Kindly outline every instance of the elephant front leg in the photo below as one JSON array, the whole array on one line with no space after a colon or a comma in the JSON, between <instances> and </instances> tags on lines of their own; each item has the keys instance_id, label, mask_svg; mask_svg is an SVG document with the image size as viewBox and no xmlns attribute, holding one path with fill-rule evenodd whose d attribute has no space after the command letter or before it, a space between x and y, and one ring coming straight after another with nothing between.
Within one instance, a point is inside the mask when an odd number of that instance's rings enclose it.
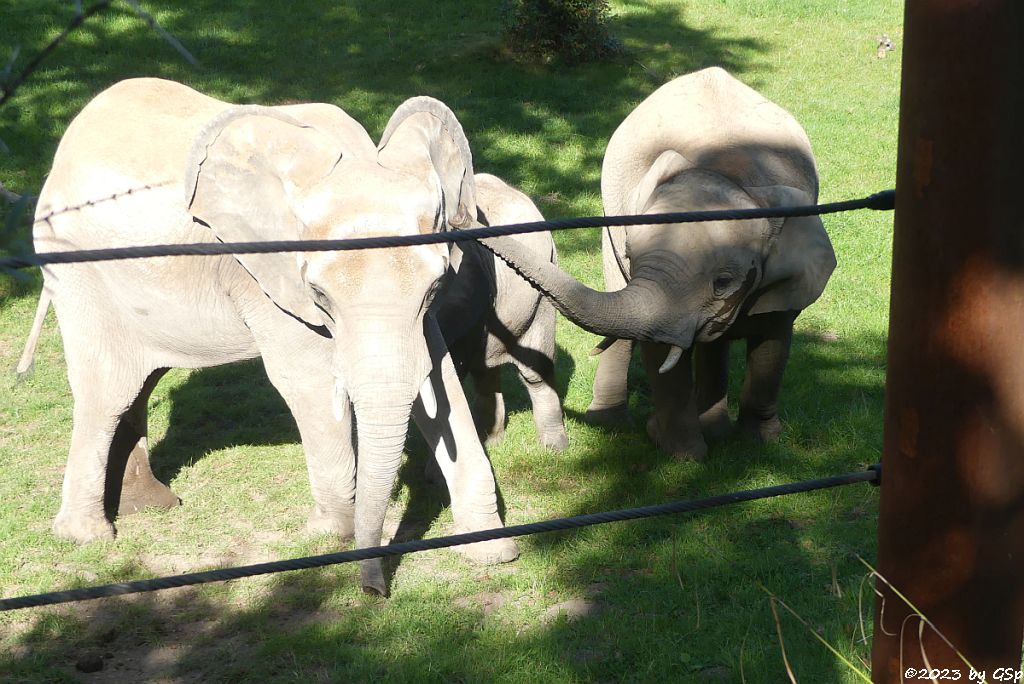
<instances>
[{"instance_id":1,"label":"elephant front leg","mask_svg":"<svg viewBox=\"0 0 1024 684\"><path fill-rule=\"evenodd\" d=\"M516 361L516 365L520 377L529 394L538 439L543 447L555 451L562 451L568 447L569 442L565 429L560 399L554 387L554 364L546 357L536 364L538 368Z\"/></svg>"},{"instance_id":2,"label":"elephant front leg","mask_svg":"<svg viewBox=\"0 0 1024 684\"><path fill-rule=\"evenodd\" d=\"M282 395L296 422L301 437L314 504L307 519L306 531L311 534L334 534L345 540L353 538L356 485L356 461L353 443L353 423L351 407L347 395L337 395L333 376L323 371L331 356L324 340L307 334L284 353L276 346L265 344L263 351L264 366L272 383Z\"/></svg>"},{"instance_id":3,"label":"elephant front leg","mask_svg":"<svg viewBox=\"0 0 1024 684\"><path fill-rule=\"evenodd\" d=\"M437 409L435 417L427 416L418 398L413 408L413 416L435 457L448 485L456 533L503 527L498 513L496 485L492 469L478 437L471 413L449 355L445 354L428 378L434 387ZM512 561L519 556L518 546L513 539L501 539L454 547L458 551L477 563L492 564Z\"/></svg>"},{"instance_id":4,"label":"elephant front leg","mask_svg":"<svg viewBox=\"0 0 1024 684\"><path fill-rule=\"evenodd\" d=\"M329 438L319 439L307 439L310 430L303 431L303 442L306 453L307 467L314 504L306 523L306 531L311 534L333 534L346 541L354 536L354 527L356 462L350 440L351 420L347 419L337 426L337 432Z\"/></svg>"},{"instance_id":5,"label":"elephant front leg","mask_svg":"<svg viewBox=\"0 0 1024 684\"><path fill-rule=\"evenodd\" d=\"M627 377L632 354L633 344L632 340L617 340L600 354L594 382L592 400L586 412L586 418L589 422L608 424L622 423L628 421L628 396Z\"/></svg>"},{"instance_id":6,"label":"elephant front leg","mask_svg":"<svg viewBox=\"0 0 1024 684\"><path fill-rule=\"evenodd\" d=\"M692 369L692 354L691 350L685 351L676 366L666 373L657 372L668 354L669 348L666 344L640 343L643 362L652 391L654 413L647 422L647 431L659 448L680 459L704 459L708 450L702 435L693 388Z\"/></svg>"},{"instance_id":7,"label":"elephant front leg","mask_svg":"<svg viewBox=\"0 0 1024 684\"><path fill-rule=\"evenodd\" d=\"M694 348L694 379L697 409L702 432L706 439L718 439L726 436L732 432L733 426L728 411L728 384L729 340L722 338L712 342L696 344Z\"/></svg>"},{"instance_id":8,"label":"elephant front leg","mask_svg":"<svg viewBox=\"0 0 1024 684\"><path fill-rule=\"evenodd\" d=\"M793 325L797 312L781 312L761 315L750 319L758 334L747 335L746 372L740 403L738 422L740 430L765 441L776 440L781 430L781 423L778 416L778 397L786 364L790 353Z\"/></svg>"}]
</instances>

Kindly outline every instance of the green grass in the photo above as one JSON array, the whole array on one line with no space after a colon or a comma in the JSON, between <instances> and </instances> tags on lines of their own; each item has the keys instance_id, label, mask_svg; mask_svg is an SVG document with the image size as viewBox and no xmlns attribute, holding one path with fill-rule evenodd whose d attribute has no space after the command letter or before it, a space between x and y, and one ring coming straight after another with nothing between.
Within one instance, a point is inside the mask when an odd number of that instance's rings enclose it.
<instances>
[{"instance_id":1,"label":"green grass","mask_svg":"<svg viewBox=\"0 0 1024 684\"><path fill-rule=\"evenodd\" d=\"M126 681L174 678L213 681L425 680L430 681L784 681L786 675L765 587L784 600L852 663L868 660L870 647L858 639L862 616L870 635L870 587L863 586L866 616L857 611L865 571L855 556L874 559L878 491L861 485L670 518L613 525L522 540L522 558L508 566L480 569L445 551L408 556L397 565L389 601L364 597L352 565L71 606L0 614L0 681L86 681L73 665L85 653L109 654L104 675ZM0 183L16 191L38 191L64 127L92 95L120 78L151 74L180 80L212 95L238 102L330 101L343 107L377 137L394 107L412 95L431 94L453 106L470 138L478 170L498 174L531 194L547 217L600 214L599 168L607 138L629 111L664 80L708 65L721 64L792 112L807 129L818 157L823 202L853 197L894 186L901 16L898 0L615 1L612 31L630 51L614 64L525 66L501 59L498 6L490 2L212 2L173 3L161 0L145 6L203 62L195 70L132 14L118 11L94 20L73 36L0 114L0 135L12 152L0 157ZM78 547L50 536L68 444L72 406L55 319L47 322L32 378L16 385L11 374L35 311L38 279L0 281L0 597L335 550L333 540L300 535L311 500L295 423L257 364L169 373L150 402L155 467L186 503L175 511L142 513L119 521L118 541ZM703 463L677 462L654 451L640 426L652 407L640 366L631 373L635 427L610 430L582 423L596 363L586 355L596 339L560 319L558 373L572 446L557 456L538 448L525 394L510 380L508 438L490 451L509 523L706 495L858 469L880 458L892 215L858 211L825 219L840 263L823 296L801 316L782 396L783 438L765 447L737 439L715 444ZM22 0L0 4L0 52L22 45L22 64L68 21L73 3ZM413 439L392 515L425 537L443 534L452 522L440 491L422 481L423 448ZM780 616L789 660L800 682L858 681L844 665L783 611ZM599 235L594 230L558 234L561 264L583 280L600 286ZM590 600L593 612L575 620L547 615L553 606L574 599ZM874 37L884 32L896 40L896 52L877 60Z\"/></svg>"}]
</instances>

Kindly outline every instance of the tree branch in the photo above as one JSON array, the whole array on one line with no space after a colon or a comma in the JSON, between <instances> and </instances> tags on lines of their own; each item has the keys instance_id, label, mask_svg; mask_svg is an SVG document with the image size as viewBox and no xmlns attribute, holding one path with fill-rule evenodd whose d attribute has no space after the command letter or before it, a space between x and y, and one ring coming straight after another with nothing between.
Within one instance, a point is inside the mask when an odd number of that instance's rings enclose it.
<instances>
[{"instance_id":1,"label":"tree branch","mask_svg":"<svg viewBox=\"0 0 1024 684\"><path fill-rule=\"evenodd\" d=\"M76 3L77 13L66 28L34 57L18 75L11 80L4 83L0 97L0 108L13 96L15 92L32 73L38 69L43 60L61 44L66 40L68 36L86 20L97 13L107 9L111 6L112 0L101 0L84 10L80 10L80 4Z\"/></svg>"}]
</instances>

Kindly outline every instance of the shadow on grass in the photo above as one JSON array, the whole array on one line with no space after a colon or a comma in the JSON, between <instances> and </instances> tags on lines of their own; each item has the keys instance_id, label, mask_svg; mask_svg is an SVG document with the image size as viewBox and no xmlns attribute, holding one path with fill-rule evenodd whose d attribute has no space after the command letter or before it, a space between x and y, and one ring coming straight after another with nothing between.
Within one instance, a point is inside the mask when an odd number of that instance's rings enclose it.
<instances>
[{"instance_id":1,"label":"shadow on grass","mask_svg":"<svg viewBox=\"0 0 1024 684\"><path fill-rule=\"evenodd\" d=\"M183 468L191 465L208 453L238 444L275 445L300 442L298 429L286 404L267 377L260 361L256 360L197 370L191 373L183 384L171 390L167 400L171 403L167 434L152 447L151 460L155 475L164 482L172 481Z\"/></svg>"},{"instance_id":2,"label":"shadow on grass","mask_svg":"<svg viewBox=\"0 0 1024 684\"><path fill-rule=\"evenodd\" d=\"M523 558L507 567L477 569L446 551L404 557L392 581L394 598L381 601L361 595L355 566L280 574L253 587L241 607L216 586L38 610L12 652L0 658L0 669L15 681L53 681L73 677L75 663L88 656L105 666L89 682L174 678L184 681L323 681L379 679L441 681L491 681L529 662L531 674L552 680L619 681L624 680L731 681L775 682L784 676L774 623L761 582L811 620L826 639L840 646L856 640L856 606L863 570L853 554L873 557L873 488L858 484L841 490L740 505L692 515L632 522L522 539ZM883 346L879 339L839 339L801 331L797 336L783 394L784 436L780 444L761 446L735 439L714 445L705 463L679 463L651 449L640 430L608 432L595 448L574 456L569 515L718 493L858 469L875 460L881 441ZM400 538L420 537L445 504L443 490L421 482L426 447L414 439L401 477L411 488ZM782 616L788 658L803 681L838 681L844 670L796 621ZM189 392L220 405L243 385L257 388L258 366L251 364L200 377ZM500 483L515 480L519 468L545 467L535 461L509 465L498 476ZM247 422L257 438L274 436L250 413ZM268 412L288 414L267 384ZM742 642L736 643L736 624L747 626ZM565 483L549 477L545 486L564 488ZM821 415L824 394L833 409ZM846 442L845 428L861 440Z\"/></svg>"},{"instance_id":3,"label":"shadow on grass","mask_svg":"<svg viewBox=\"0 0 1024 684\"><path fill-rule=\"evenodd\" d=\"M738 681L781 681L783 670L765 597L753 583L760 580L818 620L827 639L849 641L848 604L819 586L856 587L862 575L849 552L873 553L872 490L863 487L671 519L629 523L523 541L524 557L509 568L482 571L439 553L406 559L397 571L393 600L362 598L353 566L283 575L251 593L242 607L215 587L25 613L30 623L14 652L0 656L0 670L15 680L70 680L76 659L92 651L107 665L92 681L169 678L227 681L417 679L432 681L491 681L529 661L536 679ZM757 55L771 48L764 40L689 27L679 10L630 2L611 28L632 52L612 65L525 67L495 59L498 12L494 3L414 2L392 6L307 0L286 6L248 0L227 5L204 0L185 8L167 1L147 5L206 64L194 71L146 27L130 23L96 23L65 47L0 116L13 152L0 166L22 182L15 189L39 185L60 134L75 111L107 84L131 75L159 75L183 81L226 100L271 103L312 100L338 103L377 136L394 107L411 95L430 94L452 105L474 146L477 170L499 174L537 198L550 217L599 211L599 170L606 139L634 105L672 75L719 63L750 80ZM706 463L677 463L652 449L642 429L577 428L588 435L586 451L509 462L498 475L499 485L574 492L566 515L716 493L856 469L876 460L881 438L883 340L828 340L804 333L798 335L782 395L785 435L779 444L762 446L733 439L713 446ZM154 466L165 481L210 450L236 443L279 444L299 440L293 420L257 363L198 371L173 394L169 433L154 449ZM404 535L419 536L444 506L442 489L421 487L422 444L401 474L412 485ZM4 36L17 34L24 46L39 45L59 18L55 8L29 12L23 3L5 17ZM792 640L790 659L808 682L839 679L833 658L805 635ZM597 231L559 236L562 257L599 254ZM548 617L554 594L577 597L590 607L576 620ZM637 426L651 409L640 370L632 369ZM577 366L562 349L556 375L563 394ZM529 408L524 390L508 381L510 414ZM451 587L469 576L480 593L462 597ZM735 624L748 624L747 637L737 644ZM558 460L574 470L551 475ZM422 567L431 581L413 582ZM810 509L803 498L826 502Z\"/></svg>"},{"instance_id":4,"label":"shadow on grass","mask_svg":"<svg viewBox=\"0 0 1024 684\"><path fill-rule=\"evenodd\" d=\"M324 101L339 104L377 137L394 107L410 96L428 94L447 102L460 117L476 154L478 170L500 174L526 189L556 214L569 214L578 208L570 201L582 192L596 192L604 143L629 110L659 84L677 74L718 64L743 75L756 55L769 49L767 40L731 35L727 30L692 28L679 7L631 5L611 26L629 50L615 62L573 67L520 65L502 58L498 40L500 9L491 2L430 2L419 0L389 8L368 0L342 4L325 0L305 0L284 10L249 0L229 4L203 0L185 10L175 3L155 1L147 6L203 63L201 70L190 67L150 29L135 19L90 21L59 49L0 115L13 154L0 160L0 169L17 177L12 189L37 189L62 131L73 116L91 97L118 79L145 75L179 79L209 94L232 101L271 104L298 101ZM71 7L28 2L10 12L0 37L30 53L45 43L51 28L70 19ZM551 156L551 145L570 151L575 158L569 166ZM510 134L524 141L542 137L543 144L505 145Z\"/></svg>"}]
</instances>

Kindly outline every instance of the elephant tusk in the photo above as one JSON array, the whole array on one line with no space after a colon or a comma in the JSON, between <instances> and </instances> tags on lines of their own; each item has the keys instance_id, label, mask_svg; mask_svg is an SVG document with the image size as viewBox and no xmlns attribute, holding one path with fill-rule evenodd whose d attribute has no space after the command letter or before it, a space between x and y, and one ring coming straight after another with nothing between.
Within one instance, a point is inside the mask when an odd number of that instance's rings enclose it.
<instances>
[{"instance_id":1,"label":"elephant tusk","mask_svg":"<svg viewBox=\"0 0 1024 684\"><path fill-rule=\"evenodd\" d=\"M437 401L429 376L424 382L420 390L420 396L425 412L430 419L435 419L437 415Z\"/></svg>"},{"instance_id":2,"label":"elephant tusk","mask_svg":"<svg viewBox=\"0 0 1024 684\"><path fill-rule=\"evenodd\" d=\"M614 344L618 338L608 336L604 338L589 352L589 356L597 356Z\"/></svg>"},{"instance_id":3,"label":"elephant tusk","mask_svg":"<svg viewBox=\"0 0 1024 684\"><path fill-rule=\"evenodd\" d=\"M663 374L668 372L674 368L682 356L683 352L682 348L676 345L672 345L668 354L665 360L659 369L659 374Z\"/></svg>"}]
</instances>

